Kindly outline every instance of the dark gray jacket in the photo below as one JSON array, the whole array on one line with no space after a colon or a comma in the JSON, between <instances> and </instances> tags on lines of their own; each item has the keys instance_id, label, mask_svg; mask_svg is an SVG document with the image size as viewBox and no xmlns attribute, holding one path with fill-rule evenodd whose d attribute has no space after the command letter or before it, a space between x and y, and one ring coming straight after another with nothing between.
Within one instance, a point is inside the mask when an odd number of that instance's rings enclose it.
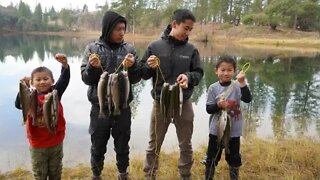
<instances>
[{"instance_id":1,"label":"dark gray jacket","mask_svg":"<svg viewBox=\"0 0 320 180\"><path fill-rule=\"evenodd\" d=\"M160 40L155 41L150 44L147 49L141 61L144 64L142 72L142 79L148 79L152 77L153 87L157 81L156 88L156 97L154 97L154 87L151 92L154 99L159 100L161 89L164 83L163 79L160 74L156 73L157 69L153 69L147 66L146 62L150 55L156 55L160 60L160 68L163 73L165 80L171 84L175 84L177 77L181 74L185 74L188 78L188 89L183 89L184 101L190 98L192 94L194 87L199 84L199 82L203 76L203 70L198 51L192 44L188 43L188 39L185 41L179 41L168 35L171 31L171 26L169 25L163 33Z\"/></svg>"},{"instance_id":2,"label":"dark gray jacket","mask_svg":"<svg viewBox=\"0 0 320 180\"><path fill-rule=\"evenodd\" d=\"M102 74L102 68L95 68L91 66L88 62L89 56L90 53L94 53L99 54L103 70L109 73L113 73L120 65L127 54L130 53L134 55L136 62L138 58L135 48L131 45L124 42L120 44L116 47L110 48L100 37L100 39L88 45L87 46L84 53L84 57L82 61L81 69L82 81L89 86L87 93L88 99L92 104L98 104L97 89L98 82L101 74ZM137 62L133 66L128 69L128 75L131 85L140 81L141 77L140 73L134 73L137 69ZM132 90L130 87L130 94L129 103L132 99Z\"/></svg>"}]
</instances>

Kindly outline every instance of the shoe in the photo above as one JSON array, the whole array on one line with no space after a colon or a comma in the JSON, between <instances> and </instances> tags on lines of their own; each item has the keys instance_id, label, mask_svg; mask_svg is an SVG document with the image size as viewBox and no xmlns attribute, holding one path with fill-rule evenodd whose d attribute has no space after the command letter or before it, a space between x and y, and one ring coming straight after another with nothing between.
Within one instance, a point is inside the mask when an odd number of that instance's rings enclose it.
<instances>
[{"instance_id":1,"label":"shoe","mask_svg":"<svg viewBox=\"0 0 320 180\"><path fill-rule=\"evenodd\" d=\"M91 180L102 180L101 176L92 176Z\"/></svg>"}]
</instances>

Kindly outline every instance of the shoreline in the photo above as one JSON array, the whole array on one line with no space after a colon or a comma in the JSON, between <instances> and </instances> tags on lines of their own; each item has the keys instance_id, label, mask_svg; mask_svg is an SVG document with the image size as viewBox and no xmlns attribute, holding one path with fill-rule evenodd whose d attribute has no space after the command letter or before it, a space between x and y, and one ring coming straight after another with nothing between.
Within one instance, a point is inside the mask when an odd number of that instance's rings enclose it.
<instances>
[{"instance_id":1,"label":"shoreline","mask_svg":"<svg viewBox=\"0 0 320 180\"><path fill-rule=\"evenodd\" d=\"M288 38L267 38L262 36L262 38L256 37L235 37L218 34L209 38L207 43L217 44L226 44L230 43L236 45L243 46L247 48L262 48L273 49L277 48L281 49L297 50L302 51L300 50L311 52L320 52L320 39L304 38L296 38L294 37L290 39ZM99 38L101 31L80 31L78 32L28 32L25 34L40 35L56 36L69 37L94 38ZM157 40L161 35L150 35L126 33L125 37L126 41L150 41ZM195 34L190 36L190 40L199 43L203 42L200 37L194 33Z\"/></svg>"},{"instance_id":2,"label":"shoreline","mask_svg":"<svg viewBox=\"0 0 320 180\"><path fill-rule=\"evenodd\" d=\"M264 140L253 137L241 143L242 164L240 171L240 175L241 179L317 179L320 177L320 173L318 170L320 167L320 159L315 157L320 157L320 142L315 140L312 138L303 137L297 138L273 138ZM177 165L179 154L178 150L171 153L160 152L160 157L161 161L159 170L158 177L162 179L176 179L179 177ZM82 164L72 167L63 167L62 179L87 179L91 177L90 162L86 164ZM206 146L204 145L194 151L194 164L192 168L193 179L203 179L204 173L204 167L201 163L206 151ZM129 174L131 179L143 179L144 175L143 168L143 157L135 156L131 156L130 159ZM32 172L21 167L17 167L15 170L0 173L0 179L18 179L32 179ZM104 168L101 176L106 179L116 179L117 171L115 161L105 163ZM215 178L220 179L228 179L228 166L225 160L223 152L219 165L216 170ZM263 164L261 164L261 158L263 158Z\"/></svg>"}]
</instances>

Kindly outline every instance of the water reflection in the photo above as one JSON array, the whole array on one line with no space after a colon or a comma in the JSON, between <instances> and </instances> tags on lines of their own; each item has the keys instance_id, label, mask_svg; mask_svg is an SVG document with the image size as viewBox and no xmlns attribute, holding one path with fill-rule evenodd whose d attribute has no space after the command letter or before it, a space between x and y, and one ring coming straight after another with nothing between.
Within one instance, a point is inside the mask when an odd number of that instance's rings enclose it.
<instances>
[{"instance_id":1,"label":"water reflection","mask_svg":"<svg viewBox=\"0 0 320 180\"><path fill-rule=\"evenodd\" d=\"M320 74L319 55L309 56L281 56L274 52L256 53L252 50L238 49L225 47L223 51L220 47L199 45L205 72L204 78L195 89L192 99L194 105L195 115L193 143L195 148L207 143L208 129L208 115L205 111L206 91L209 86L217 80L214 69L218 54L226 53L237 56L239 70L247 62L251 62L251 67L247 74L248 82L253 94L253 101L249 104L242 104L245 116L244 137L253 135L263 138L289 136L293 135L302 136L312 136L319 139L320 133L320 125L319 112L320 104L319 100L320 96ZM24 128L21 124L21 112L15 109L13 105L18 88L18 82L20 78L30 73L33 68L41 65L49 67L54 73L54 78L58 78L60 70L59 64L53 60L53 53L65 53L68 57L71 69L71 81L62 99L67 123L67 129L64 150L64 164L69 166L81 163L89 163L89 156L90 138L88 133L89 113L90 105L86 97L86 85L81 81L80 72L81 58L85 45L94 39L89 39L66 37L30 36L12 36L0 37L0 82L1 86L0 103L0 142L5 145L0 150L0 171L6 171L19 166L30 167L30 160ZM151 81L142 81L134 86L134 100L131 105L133 114L131 145L132 155L144 155L144 150L147 145L149 122L152 102L150 94L151 86ZM170 126L164 145L164 150L178 150L174 127ZM149 42L135 43L141 57L148 43ZM110 142L107 160L114 159L113 146Z\"/></svg>"}]
</instances>

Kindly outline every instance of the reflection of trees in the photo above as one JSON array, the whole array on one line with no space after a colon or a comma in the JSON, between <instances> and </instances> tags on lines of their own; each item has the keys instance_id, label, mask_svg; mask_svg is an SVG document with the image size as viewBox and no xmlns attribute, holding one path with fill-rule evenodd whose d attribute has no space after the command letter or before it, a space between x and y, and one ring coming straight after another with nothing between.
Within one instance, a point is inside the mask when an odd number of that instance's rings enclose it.
<instances>
[{"instance_id":1,"label":"reflection of trees","mask_svg":"<svg viewBox=\"0 0 320 180\"><path fill-rule=\"evenodd\" d=\"M130 104L132 114L132 118L134 118L137 114L138 113L137 110L138 105L139 107L140 101L139 97L141 93L141 92L145 86L146 82L147 81L140 81L139 83L132 85L133 95L133 100Z\"/></svg>"},{"instance_id":2,"label":"reflection of trees","mask_svg":"<svg viewBox=\"0 0 320 180\"><path fill-rule=\"evenodd\" d=\"M288 61L279 59L273 62L269 61L266 61L264 71L261 72L261 77L265 84L272 87L275 90L273 95L274 99L271 101L272 105L272 114L271 116L273 129L275 136L281 137L285 135L286 131L284 128L285 122L286 106L289 101L290 97L290 90L294 82L293 73L294 72L290 71L292 63L288 63Z\"/></svg>"},{"instance_id":3,"label":"reflection of trees","mask_svg":"<svg viewBox=\"0 0 320 180\"><path fill-rule=\"evenodd\" d=\"M210 85L217 81L218 81L218 79L215 73L215 65L217 61L217 57L210 56L208 57L204 57L203 65L204 71L204 78L203 78L206 88L207 89L208 89Z\"/></svg>"},{"instance_id":4,"label":"reflection of trees","mask_svg":"<svg viewBox=\"0 0 320 180\"><path fill-rule=\"evenodd\" d=\"M252 59L242 58L237 61L239 70L248 60L252 66L246 74L251 91L253 95L253 101L249 105L245 104L242 105L246 121L244 131L245 136L252 132L256 132L257 127L265 117L265 113L269 111L268 105L271 105L271 114L273 129L276 135L281 136L285 134L285 129L286 125L292 125L296 131L302 134L307 131L310 126L314 125L320 136L320 121L318 108L320 108L320 95L319 91L320 85L320 67L318 63L319 56L315 58L302 58L280 59L271 56L264 59ZM11 36L0 36L0 61L3 62L6 56L22 57L24 61L33 60L35 52L43 62L46 57L56 53L64 53L68 56L81 56L85 47L89 43L89 39L67 37L51 36L15 35ZM204 77L198 86L195 87L192 98L193 102L198 102L201 96L210 85L218 80L214 70L217 60L217 56L203 56ZM131 105L133 118L137 113L137 108L140 103L139 97L141 92L145 86L145 82L143 81L134 86L134 99ZM143 42L134 44L138 51L139 57L142 57L148 42Z\"/></svg>"},{"instance_id":5,"label":"reflection of trees","mask_svg":"<svg viewBox=\"0 0 320 180\"><path fill-rule=\"evenodd\" d=\"M292 103L291 112L295 121L296 125L295 130L302 134L305 132L312 122L318 121L318 116L319 112L318 110L320 106L319 85L320 79L319 74L315 74L320 70L317 58L312 59L296 58L295 60L296 62L294 67L295 75L297 80L292 93Z\"/></svg>"},{"instance_id":6,"label":"reflection of trees","mask_svg":"<svg viewBox=\"0 0 320 180\"><path fill-rule=\"evenodd\" d=\"M204 77L203 77L197 86L194 87L194 91L193 91L191 99L193 103L194 102L196 104L198 103L199 99L204 92L205 94L205 88L206 90L205 84ZM205 57L203 57L202 62L203 64L205 61Z\"/></svg>"},{"instance_id":7,"label":"reflection of trees","mask_svg":"<svg viewBox=\"0 0 320 180\"><path fill-rule=\"evenodd\" d=\"M11 55L17 57L22 56L23 60L26 62L32 59L35 53L37 53L41 61L45 60L45 55L52 55L58 53L65 53L68 57L72 56L76 56L78 57L83 55L83 52L86 46L91 40L82 38L72 37L49 36L33 35L19 35L15 34L15 35L0 36L0 61L3 62L6 55ZM140 58L141 57L148 43L146 41L136 45L136 47Z\"/></svg>"},{"instance_id":8,"label":"reflection of trees","mask_svg":"<svg viewBox=\"0 0 320 180\"><path fill-rule=\"evenodd\" d=\"M0 62L3 62L5 55L4 50L1 46L0 44Z\"/></svg>"},{"instance_id":9,"label":"reflection of trees","mask_svg":"<svg viewBox=\"0 0 320 180\"><path fill-rule=\"evenodd\" d=\"M315 114L318 112L314 112L314 108L319 108L319 103L314 103L320 98L310 94L316 92L315 88L311 85L313 81L312 80L313 75L320 69L316 67L316 62L309 58L291 58L289 59L279 59L275 61L271 62L266 62L265 65L266 68L260 74L262 79L265 84L271 86L274 90L274 99L272 102L272 123L274 132L276 136L281 136L285 135L286 131L284 128L286 122L290 127L292 121L286 121L286 119L290 120L291 119L286 117L291 107L289 103L292 98L293 103L292 105L294 117L300 117L298 118L293 118L298 124L297 128L301 131L305 131L310 123L306 123L310 120L310 114Z\"/></svg>"},{"instance_id":10,"label":"reflection of trees","mask_svg":"<svg viewBox=\"0 0 320 180\"><path fill-rule=\"evenodd\" d=\"M196 104L198 103L199 99L202 95L204 92L205 94L205 87L204 80L202 79L197 86L194 87L194 91L193 91L191 99L193 103L194 102Z\"/></svg>"},{"instance_id":11,"label":"reflection of trees","mask_svg":"<svg viewBox=\"0 0 320 180\"><path fill-rule=\"evenodd\" d=\"M0 36L0 47L2 54L1 52L0 61L3 62L5 57L5 56L10 55L14 56L18 56L20 55L20 51L18 54L16 50L14 54L13 52L13 48L14 49L19 46L20 46L19 40L20 36L18 35L14 35L16 36Z\"/></svg>"},{"instance_id":12,"label":"reflection of trees","mask_svg":"<svg viewBox=\"0 0 320 180\"><path fill-rule=\"evenodd\" d=\"M245 122L244 127L244 136L248 136L252 133L255 134L256 130L256 129L262 118L263 113L266 111L266 105L268 102L268 98L270 94L269 90L262 81L260 75L259 77L259 72L263 71L264 66L263 65L261 60L258 60L254 61L251 59L241 58L238 62L238 69L241 69L244 64L248 62L251 64L251 68L246 72L246 75L247 81L253 97L252 102L248 104L242 104L242 109L245 113L244 114L244 118Z\"/></svg>"},{"instance_id":13,"label":"reflection of trees","mask_svg":"<svg viewBox=\"0 0 320 180\"><path fill-rule=\"evenodd\" d=\"M34 53L37 53L41 61L43 61L45 57L45 53L54 54L59 53L63 53L69 56L81 56L85 47L88 42L81 39L74 38L70 37L48 36L30 35L15 35L10 36L0 36L0 50L1 48L0 57L0 61L3 62L5 56L10 55L17 57L21 56L25 62L33 59Z\"/></svg>"}]
</instances>

